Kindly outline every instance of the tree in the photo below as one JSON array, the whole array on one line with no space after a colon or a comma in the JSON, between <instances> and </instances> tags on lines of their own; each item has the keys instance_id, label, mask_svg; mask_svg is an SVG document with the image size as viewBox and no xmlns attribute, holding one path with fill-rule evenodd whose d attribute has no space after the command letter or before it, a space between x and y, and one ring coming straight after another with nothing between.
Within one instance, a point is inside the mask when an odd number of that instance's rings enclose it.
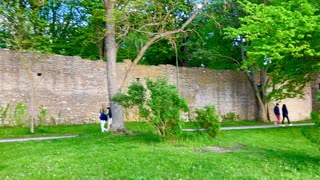
<instances>
[{"instance_id":1,"label":"tree","mask_svg":"<svg viewBox=\"0 0 320 180\"><path fill-rule=\"evenodd\" d=\"M153 1L142 0L136 1L123 1L105 0L104 4L106 15L106 30L107 32L105 42L106 47L107 71L107 77L109 98L114 116L113 130L124 130L123 116L123 112L120 105L111 101L112 97L121 90L125 82L129 72L133 71L134 67L141 59L148 48L163 37L167 37L184 31L187 25L189 25L195 18L200 11L204 6L200 7L198 3L194 4L190 1L185 1L181 0L177 1L161 1L157 0ZM125 79L119 82L116 66L117 52L122 42L125 42L126 38L131 32L144 34L146 38L143 42L141 47L126 75ZM192 8L192 3L194 7Z\"/></svg>"},{"instance_id":2,"label":"tree","mask_svg":"<svg viewBox=\"0 0 320 180\"><path fill-rule=\"evenodd\" d=\"M238 28L228 28L226 31L227 38L232 39L235 45L241 47L242 59L241 67L247 75L254 90L259 107L259 119L267 121L266 110L266 104L271 100L279 100L298 96L303 94L303 89L307 83L311 81L315 73L318 73L320 69L319 59L320 55L319 36L320 25L319 6L316 6L317 2L304 0L284 1L272 1L273 5L259 4L255 4L246 0L238 2L247 14L244 18L240 18L242 25ZM260 72L260 82L256 82L256 74Z\"/></svg>"}]
</instances>

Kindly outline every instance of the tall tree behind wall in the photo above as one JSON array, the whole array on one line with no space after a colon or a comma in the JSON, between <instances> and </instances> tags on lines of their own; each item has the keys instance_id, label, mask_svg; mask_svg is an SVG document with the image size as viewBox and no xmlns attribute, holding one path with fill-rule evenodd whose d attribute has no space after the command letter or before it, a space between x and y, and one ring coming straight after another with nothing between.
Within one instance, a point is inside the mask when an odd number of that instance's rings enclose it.
<instances>
[{"instance_id":1,"label":"tall tree behind wall","mask_svg":"<svg viewBox=\"0 0 320 180\"><path fill-rule=\"evenodd\" d=\"M0 2L0 8L1 10L0 15L3 19L0 23L0 48L5 48L16 49L16 44L13 42L18 40L12 37L16 36L19 37L19 42L23 43L22 49L34 50L49 53L76 56L95 60L98 59L103 59L104 21L104 10L102 2L95 2L88 0L79 1L77 0L46 0L42 1L26 0L20 1L14 0Z\"/></svg>"}]
</instances>

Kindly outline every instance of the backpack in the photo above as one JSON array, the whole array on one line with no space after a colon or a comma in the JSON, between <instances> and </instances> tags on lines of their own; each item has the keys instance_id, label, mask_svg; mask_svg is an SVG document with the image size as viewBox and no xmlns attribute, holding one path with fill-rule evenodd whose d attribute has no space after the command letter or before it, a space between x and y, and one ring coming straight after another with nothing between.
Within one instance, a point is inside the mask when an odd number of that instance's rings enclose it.
<instances>
[{"instance_id":1,"label":"backpack","mask_svg":"<svg viewBox=\"0 0 320 180\"><path fill-rule=\"evenodd\" d=\"M100 115L100 120L106 120L104 121L108 120L108 117L107 116L103 111Z\"/></svg>"}]
</instances>

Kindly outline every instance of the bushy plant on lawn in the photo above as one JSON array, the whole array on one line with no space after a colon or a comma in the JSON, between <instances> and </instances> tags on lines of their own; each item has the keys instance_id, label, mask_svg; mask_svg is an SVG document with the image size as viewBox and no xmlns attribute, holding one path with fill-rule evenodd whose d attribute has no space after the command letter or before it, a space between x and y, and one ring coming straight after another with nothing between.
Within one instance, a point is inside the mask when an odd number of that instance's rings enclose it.
<instances>
[{"instance_id":1,"label":"bushy plant on lawn","mask_svg":"<svg viewBox=\"0 0 320 180\"><path fill-rule=\"evenodd\" d=\"M15 124L18 126L22 126L26 124L25 121L28 120L28 116L27 107L25 104L19 103L18 103L15 108L13 115L14 121L15 119Z\"/></svg>"},{"instance_id":2,"label":"bushy plant on lawn","mask_svg":"<svg viewBox=\"0 0 320 180\"><path fill-rule=\"evenodd\" d=\"M131 108L135 106L139 107L139 115L153 125L160 136L163 137L170 135L174 135L181 132L181 119L180 110L185 112L189 111L188 105L184 99L180 97L177 91L175 86L169 85L165 79L160 78L154 81L147 79L146 84L147 88L144 88L140 82L136 82L129 86L127 94L121 93L117 94L112 100L118 103L126 108ZM145 95L148 93L149 96Z\"/></svg>"},{"instance_id":3,"label":"bushy plant on lawn","mask_svg":"<svg viewBox=\"0 0 320 180\"><path fill-rule=\"evenodd\" d=\"M147 80L146 85L147 83L147 88L150 92L150 98L146 102L147 108L143 108L144 111L148 116L152 124L156 129L160 135L164 137L164 136L177 134L181 132L181 125L182 123L180 111L188 112L189 110L186 100L180 97L175 86L169 85L165 79L160 78L155 81Z\"/></svg>"},{"instance_id":4,"label":"bushy plant on lawn","mask_svg":"<svg viewBox=\"0 0 320 180\"><path fill-rule=\"evenodd\" d=\"M11 105L9 104L8 104L4 107L0 106L0 119L3 126L4 124L4 123L7 117L8 117L8 113L10 110Z\"/></svg>"},{"instance_id":5,"label":"bushy plant on lawn","mask_svg":"<svg viewBox=\"0 0 320 180\"><path fill-rule=\"evenodd\" d=\"M47 109L44 109L46 108L42 105L40 106L39 107L39 112L38 116L39 126L44 126L46 124L47 114Z\"/></svg>"},{"instance_id":6,"label":"bushy plant on lawn","mask_svg":"<svg viewBox=\"0 0 320 180\"><path fill-rule=\"evenodd\" d=\"M196 111L195 111L197 115L195 119L199 123L201 127L208 129L208 134L212 137L216 137L216 136L220 130L220 126L219 117L216 113L215 107L212 105L207 105L202 109L196 109Z\"/></svg>"},{"instance_id":7,"label":"bushy plant on lawn","mask_svg":"<svg viewBox=\"0 0 320 180\"><path fill-rule=\"evenodd\" d=\"M236 122L240 120L239 114L238 116L236 113L232 112L228 112L227 114L223 115L221 115L222 121L225 122Z\"/></svg>"}]
</instances>

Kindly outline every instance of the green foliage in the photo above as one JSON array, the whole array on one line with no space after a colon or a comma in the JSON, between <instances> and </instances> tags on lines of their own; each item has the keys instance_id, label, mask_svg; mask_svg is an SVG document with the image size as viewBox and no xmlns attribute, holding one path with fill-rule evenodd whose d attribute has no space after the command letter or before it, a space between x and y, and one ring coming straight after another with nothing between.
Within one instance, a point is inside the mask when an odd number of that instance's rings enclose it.
<instances>
[{"instance_id":1,"label":"green foliage","mask_svg":"<svg viewBox=\"0 0 320 180\"><path fill-rule=\"evenodd\" d=\"M4 107L0 106L0 119L3 126L4 124L4 123L7 117L8 117L8 113L10 110L11 105L9 104L8 104Z\"/></svg>"},{"instance_id":2,"label":"green foliage","mask_svg":"<svg viewBox=\"0 0 320 180\"><path fill-rule=\"evenodd\" d=\"M312 119L316 120L316 125L320 127L320 113L319 112L315 112L317 113L313 116L316 116L317 114L317 118L315 117ZM320 106L320 91L318 91L317 96L318 103Z\"/></svg>"},{"instance_id":3,"label":"green foliage","mask_svg":"<svg viewBox=\"0 0 320 180\"><path fill-rule=\"evenodd\" d=\"M96 59L103 58L102 51L104 28L103 19L105 15L104 13L103 2L92 2L87 0L79 1L69 0L41 1L41 3L37 3L33 0L18 1L2 1L0 4L0 16L4 17L0 23L0 48L6 48L22 50L32 50L51 53L67 55L80 56L85 58Z\"/></svg>"},{"instance_id":4,"label":"green foliage","mask_svg":"<svg viewBox=\"0 0 320 180\"><path fill-rule=\"evenodd\" d=\"M146 85L147 83L147 88L150 92L150 99L148 99L146 103L147 105L146 111L150 111L149 117L153 126L157 129L158 133L163 137L169 135L173 135L177 134L181 132L181 122L180 111L188 112L189 110L186 100L180 97L175 86L169 85L165 79L160 78L155 81L147 80Z\"/></svg>"},{"instance_id":5,"label":"green foliage","mask_svg":"<svg viewBox=\"0 0 320 180\"><path fill-rule=\"evenodd\" d=\"M319 7L316 2L304 0L282 1L273 1L267 4L256 4L246 0L238 1L242 8L248 15L240 19L241 23L241 27L230 27L226 29L226 35L228 39L236 40L239 35L244 36L246 42L242 45L245 49L246 55L245 61L241 63L241 68L247 71L256 72L257 70L268 69L269 84L262 88L273 90L266 99L278 99L291 98L302 94L302 90L306 84L311 81L315 74L320 71L320 65L314 61L320 59L320 48L319 44L320 28L320 22Z\"/></svg>"},{"instance_id":6,"label":"green foliage","mask_svg":"<svg viewBox=\"0 0 320 180\"><path fill-rule=\"evenodd\" d=\"M319 116L319 112L315 111L312 111L310 115L311 115L311 119L313 120L317 120Z\"/></svg>"},{"instance_id":7,"label":"green foliage","mask_svg":"<svg viewBox=\"0 0 320 180\"><path fill-rule=\"evenodd\" d=\"M116 102L122 106L124 107L126 116L128 117L128 109L135 107L142 106L145 101L146 91L145 87L139 82L141 81L135 81L137 82L133 82L128 88L128 90L127 94L123 93L117 93L112 99L112 101Z\"/></svg>"},{"instance_id":8,"label":"green foliage","mask_svg":"<svg viewBox=\"0 0 320 180\"><path fill-rule=\"evenodd\" d=\"M317 99L319 106L320 104L320 89L317 94Z\"/></svg>"},{"instance_id":9,"label":"green foliage","mask_svg":"<svg viewBox=\"0 0 320 180\"><path fill-rule=\"evenodd\" d=\"M50 121L50 125L57 125L57 121L56 120L52 115L49 120Z\"/></svg>"},{"instance_id":10,"label":"green foliage","mask_svg":"<svg viewBox=\"0 0 320 180\"><path fill-rule=\"evenodd\" d=\"M15 122L15 125L19 127L20 125L20 127L24 125L25 125L25 123L28 118L27 106L21 103L18 103L15 108L14 112L13 113L13 118Z\"/></svg>"},{"instance_id":11,"label":"green foliage","mask_svg":"<svg viewBox=\"0 0 320 180\"><path fill-rule=\"evenodd\" d=\"M201 127L208 129L208 134L212 137L216 137L220 130L220 126L219 117L216 113L215 107L212 105L207 105L202 109L198 109L195 111L197 115L196 117L196 121L201 125Z\"/></svg>"},{"instance_id":12,"label":"green foliage","mask_svg":"<svg viewBox=\"0 0 320 180\"><path fill-rule=\"evenodd\" d=\"M39 126L44 126L46 124L47 114L47 109L43 108L45 107L41 105L39 108L39 112L38 116Z\"/></svg>"},{"instance_id":13,"label":"green foliage","mask_svg":"<svg viewBox=\"0 0 320 180\"><path fill-rule=\"evenodd\" d=\"M320 150L320 113L316 111L312 111L311 113L311 117L314 121L316 125L316 126L310 129L304 129L302 132L310 141L316 144L318 144ZM320 98L319 100L320 91L318 91L317 98L319 105L320 103Z\"/></svg>"},{"instance_id":14,"label":"green foliage","mask_svg":"<svg viewBox=\"0 0 320 180\"><path fill-rule=\"evenodd\" d=\"M126 108L138 107L140 116L146 119L153 125L160 136L163 137L177 134L181 132L181 121L180 112L181 110L185 112L189 110L187 104L185 100L181 98L177 92L176 87L168 84L166 80L162 79L158 79L155 81L147 80L146 82L147 88L144 88L140 82L135 82L129 86L127 94L122 93L118 93L112 100L118 103ZM147 98L146 96L147 90L151 97Z\"/></svg>"},{"instance_id":15,"label":"green foliage","mask_svg":"<svg viewBox=\"0 0 320 180\"><path fill-rule=\"evenodd\" d=\"M221 115L222 121L223 122L236 122L240 120L239 115L236 115L234 112L230 112L224 115Z\"/></svg>"}]
</instances>

